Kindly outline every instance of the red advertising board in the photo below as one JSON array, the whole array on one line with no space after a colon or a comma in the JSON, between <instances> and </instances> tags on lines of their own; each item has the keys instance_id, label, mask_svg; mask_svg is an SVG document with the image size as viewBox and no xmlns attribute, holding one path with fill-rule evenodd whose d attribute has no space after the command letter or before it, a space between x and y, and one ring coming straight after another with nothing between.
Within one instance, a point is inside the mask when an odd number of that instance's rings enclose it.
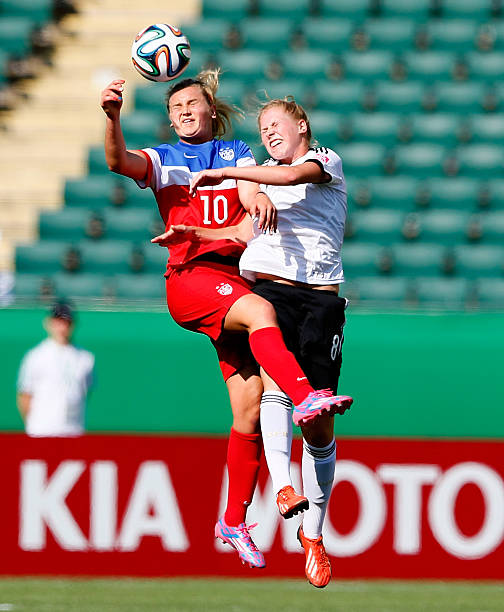
<instances>
[{"instance_id":1,"label":"red advertising board","mask_svg":"<svg viewBox=\"0 0 504 612\"><path fill-rule=\"evenodd\" d=\"M296 539L297 518L286 521L279 516L264 464L248 522L258 522L252 537L265 554L267 567L259 572L241 566L235 553L214 540L213 528L224 504L226 485L225 465L226 439L199 437L89 435L72 439L29 438L19 434L1 434L2 453L0 523L2 548L0 575L102 575L159 576L218 575L241 576L303 576L304 557ZM443 578L504 579L504 441L481 441L368 439L340 439L336 476L324 537L335 577ZM299 481L301 448L296 440L293 451L293 478Z\"/></svg>"}]
</instances>

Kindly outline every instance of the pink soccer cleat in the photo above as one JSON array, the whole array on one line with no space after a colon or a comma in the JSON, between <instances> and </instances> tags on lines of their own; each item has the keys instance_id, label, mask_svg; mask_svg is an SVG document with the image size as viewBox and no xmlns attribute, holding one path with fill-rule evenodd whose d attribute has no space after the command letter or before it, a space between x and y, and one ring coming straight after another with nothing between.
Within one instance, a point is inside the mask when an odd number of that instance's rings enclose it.
<instances>
[{"instance_id":1,"label":"pink soccer cleat","mask_svg":"<svg viewBox=\"0 0 504 612\"><path fill-rule=\"evenodd\" d=\"M304 399L302 403L294 407L293 412L293 420L295 425L305 424L310 422L317 417L325 413L331 416L335 414L343 414L353 404L353 398L349 396L334 396L329 388L310 392L308 396Z\"/></svg>"},{"instance_id":2,"label":"pink soccer cleat","mask_svg":"<svg viewBox=\"0 0 504 612\"><path fill-rule=\"evenodd\" d=\"M245 522L236 527L228 526L225 522L223 517L215 524L215 537L232 546L236 549L243 564L248 564L250 568L263 568L266 566L264 557L250 537L249 530L256 526L256 523L247 527Z\"/></svg>"}]
</instances>

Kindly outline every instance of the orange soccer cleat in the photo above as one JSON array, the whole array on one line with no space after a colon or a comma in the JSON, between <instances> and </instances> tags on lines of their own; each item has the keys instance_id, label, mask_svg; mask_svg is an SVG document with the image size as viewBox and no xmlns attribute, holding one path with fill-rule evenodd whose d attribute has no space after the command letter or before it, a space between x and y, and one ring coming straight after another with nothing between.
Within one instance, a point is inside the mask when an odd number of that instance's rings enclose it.
<instances>
[{"instance_id":1,"label":"orange soccer cleat","mask_svg":"<svg viewBox=\"0 0 504 612\"><path fill-rule=\"evenodd\" d=\"M308 580L312 585L318 588L324 588L330 581L332 573L330 561L324 548L322 536L320 536L316 539L310 539L305 537L301 525L297 534L298 539L305 551L306 557L305 573Z\"/></svg>"},{"instance_id":2,"label":"orange soccer cleat","mask_svg":"<svg viewBox=\"0 0 504 612\"><path fill-rule=\"evenodd\" d=\"M307 510L309 506L309 502L307 498L297 494L292 486L289 485L282 488L277 494L276 501L279 511L283 518L288 519L301 512Z\"/></svg>"}]
</instances>

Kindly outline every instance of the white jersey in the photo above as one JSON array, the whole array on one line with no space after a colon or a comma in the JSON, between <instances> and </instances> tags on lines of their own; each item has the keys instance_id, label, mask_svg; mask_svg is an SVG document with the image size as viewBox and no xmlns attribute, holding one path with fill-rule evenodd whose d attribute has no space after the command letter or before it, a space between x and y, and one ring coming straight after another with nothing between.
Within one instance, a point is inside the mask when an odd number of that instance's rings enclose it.
<instances>
[{"instance_id":1,"label":"white jersey","mask_svg":"<svg viewBox=\"0 0 504 612\"><path fill-rule=\"evenodd\" d=\"M50 338L43 341L27 353L21 364L17 388L19 393L26 393L32 395L30 408L26 421L26 433L35 436L61 436L78 435L84 432L85 405L87 392L92 383L94 364L94 356L89 352L70 344L62 345Z\"/></svg>"},{"instance_id":2,"label":"white jersey","mask_svg":"<svg viewBox=\"0 0 504 612\"><path fill-rule=\"evenodd\" d=\"M332 150L325 148L310 149L305 155L293 161L292 167L310 160L318 162L331 179L328 183L308 183L291 186L261 185L260 189L267 194L278 210L278 230L275 234L262 233L254 221L254 234L240 260L240 272L245 278L255 281L257 273L264 273L295 281L311 284L338 284L344 281L341 254L347 210L346 186L340 157ZM272 166L281 165L277 160L269 159L263 165Z\"/></svg>"}]
</instances>

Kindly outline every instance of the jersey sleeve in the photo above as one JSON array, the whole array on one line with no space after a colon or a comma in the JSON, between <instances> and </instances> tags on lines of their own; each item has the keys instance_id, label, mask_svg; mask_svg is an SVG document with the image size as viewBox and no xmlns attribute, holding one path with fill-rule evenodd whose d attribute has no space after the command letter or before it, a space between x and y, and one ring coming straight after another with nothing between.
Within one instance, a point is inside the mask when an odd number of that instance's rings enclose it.
<instances>
[{"instance_id":1,"label":"jersey sleeve","mask_svg":"<svg viewBox=\"0 0 504 612\"><path fill-rule=\"evenodd\" d=\"M157 190L159 183L159 179L161 175L161 160L158 152L152 148L149 148L140 150L134 152L144 155L147 161L147 173L145 178L141 180L135 180L139 187L143 189L150 187L155 191Z\"/></svg>"},{"instance_id":2,"label":"jersey sleeve","mask_svg":"<svg viewBox=\"0 0 504 612\"><path fill-rule=\"evenodd\" d=\"M341 158L332 150L324 147L319 147L313 150L312 150L305 156L304 161L316 161L326 173L331 176L331 180L325 184L336 185L342 183L344 179L343 175L342 162Z\"/></svg>"},{"instance_id":3,"label":"jersey sleeve","mask_svg":"<svg viewBox=\"0 0 504 612\"><path fill-rule=\"evenodd\" d=\"M247 144L239 140L235 142L236 167L256 166L256 161L252 152L250 148Z\"/></svg>"}]
</instances>

